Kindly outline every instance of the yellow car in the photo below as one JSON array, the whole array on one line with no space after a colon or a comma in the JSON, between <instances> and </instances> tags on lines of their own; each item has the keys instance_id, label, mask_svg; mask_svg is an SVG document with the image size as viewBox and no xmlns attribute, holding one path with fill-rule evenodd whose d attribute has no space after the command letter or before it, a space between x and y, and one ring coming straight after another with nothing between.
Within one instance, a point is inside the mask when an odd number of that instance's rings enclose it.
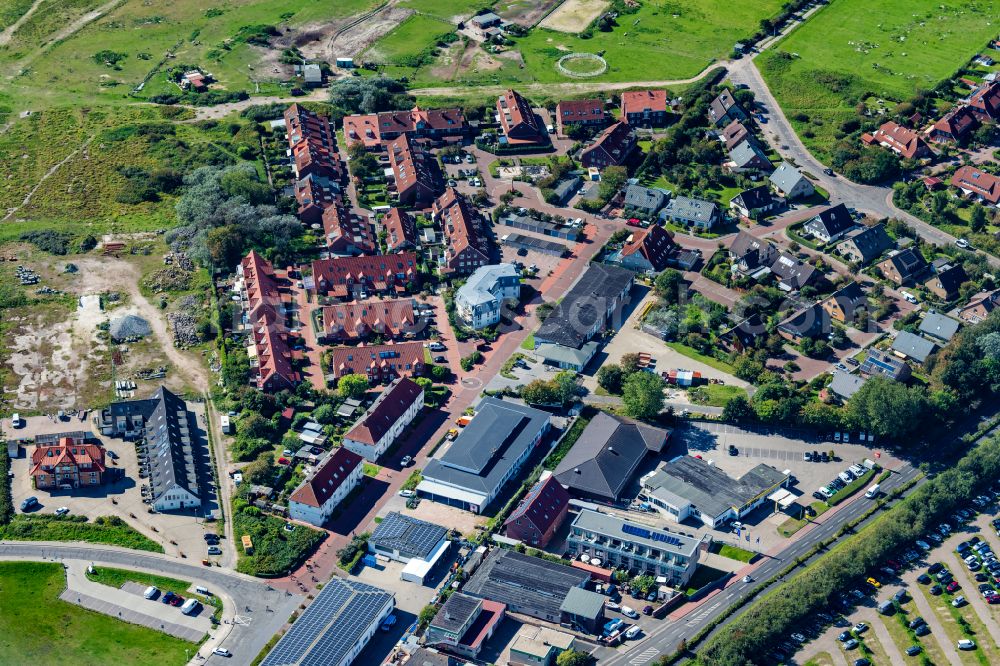
<instances>
[{"instance_id":1,"label":"yellow car","mask_svg":"<svg viewBox=\"0 0 1000 666\"><path fill-rule=\"evenodd\" d=\"M876 589L881 587L881 585L877 580L872 577L867 578L867 583L871 585Z\"/></svg>"}]
</instances>

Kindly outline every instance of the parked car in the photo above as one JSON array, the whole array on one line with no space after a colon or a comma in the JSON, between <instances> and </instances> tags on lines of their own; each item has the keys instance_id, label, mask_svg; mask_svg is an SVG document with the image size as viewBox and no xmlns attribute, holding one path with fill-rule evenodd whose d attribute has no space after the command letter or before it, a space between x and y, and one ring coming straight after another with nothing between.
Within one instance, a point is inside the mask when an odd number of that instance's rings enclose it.
<instances>
[{"instance_id":1,"label":"parked car","mask_svg":"<svg viewBox=\"0 0 1000 666\"><path fill-rule=\"evenodd\" d=\"M858 647L859 643L856 639L852 638L844 642L844 649L851 650Z\"/></svg>"},{"instance_id":2,"label":"parked car","mask_svg":"<svg viewBox=\"0 0 1000 666\"><path fill-rule=\"evenodd\" d=\"M148 600L153 600L159 593L159 589L155 586L148 586L144 592L144 598Z\"/></svg>"},{"instance_id":3,"label":"parked car","mask_svg":"<svg viewBox=\"0 0 1000 666\"><path fill-rule=\"evenodd\" d=\"M398 494L402 497L409 498L409 497L413 497L416 493L412 490L406 489L401 489Z\"/></svg>"},{"instance_id":4,"label":"parked car","mask_svg":"<svg viewBox=\"0 0 1000 666\"><path fill-rule=\"evenodd\" d=\"M20 504L20 508L22 512L26 512L39 506L39 503L37 497L31 496L24 499Z\"/></svg>"},{"instance_id":5,"label":"parked car","mask_svg":"<svg viewBox=\"0 0 1000 666\"><path fill-rule=\"evenodd\" d=\"M381 631L389 631L396 623L397 619L395 614L390 614L385 618L380 626Z\"/></svg>"},{"instance_id":6,"label":"parked car","mask_svg":"<svg viewBox=\"0 0 1000 666\"><path fill-rule=\"evenodd\" d=\"M167 591L161 598L161 602L165 604L169 604L174 599L176 595L171 591Z\"/></svg>"},{"instance_id":7,"label":"parked car","mask_svg":"<svg viewBox=\"0 0 1000 666\"><path fill-rule=\"evenodd\" d=\"M71 510L67 507L63 506L64 507L60 507L55 510L55 515L60 517L63 516L67 515L70 511Z\"/></svg>"},{"instance_id":8,"label":"parked car","mask_svg":"<svg viewBox=\"0 0 1000 666\"><path fill-rule=\"evenodd\" d=\"M914 634L919 637L925 636L930 633L930 629L927 624L923 624L914 629Z\"/></svg>"},{"instance_id":9,"label":"parked car","mask_svg":"<svg viewBox=\"0 0 1000 666\"><path fill-rule=\"evenodd\" d=\"M917 645L913 645L908 647L905 652L907 656L915 656L919 654L922 650L921 646Z\"/></svg>"},{"instance_id":10,"label":"parked car","mask_svg":"<svg viewBox=\"0 0 1000 666\"><path fill-rule=\"evenodd\" d=\"M952 606L957 608L965 605L966 601L965 596L959 595L954 598L951 602Z\"/></svg>"},{"instance_id":11,"label":"parked car","mask_svg":"<svg viewBox=\"0 0 1000 666\"><path fill-rule=\"evenodd\" d=\"M609 600L605 602L605 609L610 610L619 611L621 607L618 603Z\"/></svg>"},{"instance_id":12,"label":"parked car","mask_svg":"<svg viewBox=\"0 0 1000 666\"><path fill-rule=\"evenodd\" d=\"M958 649L963 650L973 650L976 648L976 644L973 640L969 639L961 639L957 641L957 645Z\"/></svg>"},{"instance_id":13,"label":"parked car","mask_svg":"<svg viewBox=\"0 0 1000 666\"><path fill-rule=\"evenodd\" d=\"M628 606L621 606L621 613L627 617L634 619L638 619L639 615L635 610Z\"/></svg>"},{"instance_id":14,"label":"parked car","mask_svg":"<svg viewBox=\"0 0 1000 666\"><path fill-rule=\"evenodd\" d=\"M647 616L652 615L654 609L652 605L647 605L642 608L642 613Z\"/></svg>"},{"instance_id":15,"label":"parked car","mask_svg":"<svg viewBox=\"0 0 1000 666\"><path fill-rule=\"evenodd\" d=\"M209 555L222 555L222 551L220 547L216 545L210 545L207 551Z\"/></svg>"},{"instance_id":16,"label":"parked car","mask_svg":"<svg viewBox=\"0 0 1000 666\"><path fill-rule=\"evenodd\" d=\"M633 640L639 637L642 632L641 628L637 626L632 626L626 631L624 635L626 639Z\"/></svg>"},{"instance_id":17,"label":"parked car","mask_svg":"<svg viewBox=\"0 0 1000 666\"><path fill-rule=\"evenodd\" d=\"M214 649L212 653L214 655L225 657L232 657L232 653L228 649L219 647Z\"/></svg>"},{"instance_id":18,"label":"parked car","mask_svg":"<svg viewBox=\"0 0 1000 666\"><path fill-rule=\"evenodd\" d=\"M853 628L854 633L859 635L867 631L870 627L864 622L858 622Z\"/></svg>"},{"instance_id":19,"label":"parked car","mask_svg":"<svg viewBox=\"0 0 1000 666\"><path fill-rule=\"evenodd\" d=\"M409 465L413 462L413 460L411 456L407 455L402 458L400 462L401 466L405 467Z\"/></svg>"},{"instance_id":20,"label":"parked car","mask_svg":"<svg viewBox=\"0 0 1000 666\"><path fill-rule=\"evenodd\" d=\"M920 616L918 616L912 620L908 624L909 629L915 629L921 625L925 624L925 620Z\"/></svg>"}]
</instances>

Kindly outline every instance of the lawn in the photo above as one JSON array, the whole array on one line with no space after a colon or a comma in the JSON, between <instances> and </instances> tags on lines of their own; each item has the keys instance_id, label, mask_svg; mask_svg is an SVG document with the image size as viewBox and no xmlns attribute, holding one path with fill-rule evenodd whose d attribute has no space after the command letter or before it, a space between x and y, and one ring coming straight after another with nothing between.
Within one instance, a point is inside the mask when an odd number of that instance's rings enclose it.
<instances>
[{"instance_id":1,"label":"lawn","mask_svg":"<svg viewBox=\"0 0 1000 666\"><path fill-rule=\"evenodd\" d=\"M828 510L831 506L825 502L816 501L810 505L814 512L814 515L808 518L789 518L777 528L778 533L787 538L791 536L801 529L810 522Z\"/></svg>"},{"instance_id":2,"label":"lawn","mask_svg":"<svg viewBox=\"0 0 1000 666\"><path fill-rule=\"evenodd\" d=\"M732 545L721 543L714 543L710 549L710 552L715 553L723 557L747 563L751 562L759 554Z\"/></svg>"},{"instance_id":3,"label":"lawn","mask_svg":"<svg viewBox=\"0 0 1000 666\"><path fill-rule=\"evenodd\" d=\"M113 545L131 549L162 553L163 547L137 531L117 517L99 517L89 523L84 516L57 517L53 515L18 515L7 525L0 527L0 539L19 541L78 541L90 543Z\"/></svg>"},{"instance_id":4,"label":"lawn","mask_svg":"<svg viewBox=\"0 0 1000 666\"><path fill-rule=\"evenodd\" d=\"M362 56L364 60L378 62L405 68L419 68L421 55L433 46L438 37L454 31L454 27L442 20L419 14L415 14L406 19L394 29L373 44ZM427 62L431 62L428 56Z\"/></svg>"},{"instance_id":5,"label":"lawn","mask_svg":"<svg viewBox=\"0 0 1000 666\"><path fill-rule=\"evenodd\" d=\"M694 360L699 361L722 372L732 375L735 373L735 369L729 364L713 357L710 357L700 353L694 349L681 343L673 342L665 342L666 345L675 351Z\"/></svg>"},{"instance_id":6,"label":"lawn","mask_svg":"<svg viewBox=\"0 0 1000 666\"><path fill-rule=\"evenodd\" d=\"M80 664L184 664L186 660L185 650L191 650L192 643L146 628L128 624L62 601L57 597L65 588L65 574L60 564L25 562L2 562L0 569L0 662L7 664Z\"/></svg>"},{"instance_id":7,"label":"lawn","mask_svg":"<svg viewBox=\"0 0 1000 666\"><path fill-rule=\"evenodd\" d=\"M930 89L952 74L996 36L995 20L1000 10L997 0L960 0L944 5L935 0L912 0L908 2L881 3L874 18L868 0L833 0L787 37L776 48L758 57L757 64L770 88L807 146L822 158L828 157L841 123L855 116L855 105L870 95L888 102L905 100L919 88Z\"/></svg>"},{"instance_id":8,"label":"lawn","mask_svg":"<svg viewBox=\"0 0 1000 666\"><path fill-rule=\"evenodd\" d=\"M864 488L877 472L876 470L869 470L860 477L856 479L837 492L832 495L827 501L830 506L834 506L845 500Z\"/></svg>"},{"instance_id":9,"label":"lawn","mask_svg":"<svg viewBox=\"0 0 1000 666\"><path fill-rule=\"evenodd\" d=\"M741 395L746 397L746 390L739 387L717 384L707 384L689 390L688 395L692 402L696 404L718 407L724 407L731 399Z\"/></svg>"}]
</instances>

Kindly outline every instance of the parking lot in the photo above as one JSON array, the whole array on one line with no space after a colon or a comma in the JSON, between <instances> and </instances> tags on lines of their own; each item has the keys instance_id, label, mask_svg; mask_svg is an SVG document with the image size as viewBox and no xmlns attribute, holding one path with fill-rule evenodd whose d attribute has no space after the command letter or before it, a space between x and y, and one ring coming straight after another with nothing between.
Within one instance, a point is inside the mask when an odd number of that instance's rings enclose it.
<instances>
[{"instance_id":1,"label":"parking lot","mask_svg":"<svg viewBox=\"0 0 1000 666\"><path fill-rule=\"evenodd\" d=\"M124 477L119 480L90 489L47 491L33 488L30 472L32 445L22 446L20 457L11 460L13 504L18 510L22 501L29 496L37 497L40 506L32 512L50 514L60 507L68 507L70 515L82 515L92 519L101 516L115 515L121 518L141 533L162 544L167 554L201 558L205 555L204 532L215 531L213 523L206 523L203 517L206 506L197 512L152 513L148 506L142 502L140 487L144 480L139 475L138 462L134 443L99 436L90 422L52 420L45 416L25 418L26 427L15 430L10 428L9 420L4 422L4 432L20 438L78 430L91 431L108 452L106 463L110 469L124 469ZM214 506L214 495L208 498L208 508ZM204 413L196 411L201 426Z\"/></svg>"},{"instance_id":2,"label":"parking lot","mask_svg":"<svg viewBox=\"0 0 1000 666\"><path fill-rule=\"evenodd\" d=\"M951 531L939 529L920 539L929 549L914 544L899 558L886 562L878 572L845 592L841 600L843 615L834 614L829 627L823 617L818 617L815 626L802 627L804 644L790 649L796 663L849 665L863 656L875 664L929 663L974 665L1000 663L1000 577L987 569L989 565L1000 574L1000 564L983 565L991 559L989 553L1000 546L996 528L990 523L996 519L997 506L990 503L984 512L964 523L957 515L946 522ZM864 622L868 629L854 630L857 622ZM970 542L982 543L977 554ZM958 641L972 640L961 649ZM955 551L964 543L962 555ZM884 614L877 609L885 603ZM963 560L967 556L971 557L969 565Z\"/></svg>"}]
</instances>

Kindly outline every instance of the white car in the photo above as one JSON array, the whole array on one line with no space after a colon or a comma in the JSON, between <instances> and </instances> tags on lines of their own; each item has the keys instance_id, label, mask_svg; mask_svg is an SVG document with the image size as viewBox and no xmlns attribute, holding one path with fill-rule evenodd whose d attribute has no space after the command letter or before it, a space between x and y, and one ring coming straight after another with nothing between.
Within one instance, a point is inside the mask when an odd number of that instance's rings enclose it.
<instances>
[{"instance_id":1,"label":"white car","mask_svg":"<svg viewBox=\"0 0 1000 666\"><path fill-rule=\"evenodd\" d=\"M753 580L752 576L748 575L747 575L743 577L742 582L745 583L751 583Z\"/></svg>"},{"instance_id":2,"label":"white car","mask_svg":"<svg viewBox=\"0 0 1000 666\"><path fill-rule=\"evenodd\" d=\"M145 589L143 597L146 599L152 599L156 597L159 591L156 586L150 586Z\"/></svg>"},{"instance_id":3,"label":"white car","mask_svg":"<svg viewBox=\"0 0 1000 666\"><path fill-rule=\"evenodd\" d=\"M55 515L60 517L65 515L69 513L70 509L68 507L62 506L64 507L60 507L55 510Z\"/></svg>"},{"instance_id":4,"label":"white car","mask_svg":"<svg viewBox=\"0 0 1000 666\"><path fill-rule=\"evenodd\" d=\"M609 610L613 610L618 611L622 607L617 603L613 601L607 600L609 601L605 601L605 608Z\"/></svg>"},{"instance_id":5,"label":"white car","mask_svg":"<svg viewBox=\"0 0 1000 666\"><path fill-rule=\"evenodd\" d=\"M969 242L964 238L959 238L954 242L957 247L965 249L969 247Z\"/></svg>"},{"instance_id":6,"label":"white car","mask_svg":"<svg viewBox=\"0 0 1000 666\"><path fill-rule=\"evenodd\" d=\"M402 497L406 497L407 498L411 497L415 495L414 491L405 489L401 490L400 490L398 494Z\"/></svg>"},{"instance_id":7,"label":"white car","mask_svg":"<svg viewBox=\"0 0 1000 666\"><path fill-rule=\"evenodd\" d=\"M633 640L637 638L642 633L642 629L637 626L631 626L625 633L625 638L629 640Z\"/></svg>"},{"instance_id":8,"label":"white car","mask_svg":"<svg viewBox=\"0 0 1000 666\"><path fill-rule=\"evenodd\" d=\"M959 595L952 600L951 603L952 606L957 608L963 606L966 602L965 596Z\"/></svg>"},{"instance_id":9,"label":"white car","mask_svg":"<svg viewBox=\"0 0 1000 666\"><path fill-rule=\"evenodd\" d=\"M638 612L628 606L621 606L620 612L627 617L634 619L637 619L639 616Z\"/></svg>"},{"instance_id":10,"label":"white car","mask_svg":"<svg viewBox=\"0 0 1000 666\"><path fill-rule=\"evenodd\" d=\"M923 550L928 551L930 550L930 545L926 543L927 542L921 540L917 540L915 543L917 546Z\"/></svg>"},{"instance_id":11,"label":"white car","mask_svg":"<svg viewBox=\"0 0 1000 666\"><path fill-rule=\"evenodd\" d=\"M211 654L224 657L231 657L232 653L227 649L219 647L221 648L215 648Z\"/></svg>"},{"instance_id":12,"label":"white car","mask_svg":"<svg viewBox=\"0 0 1000 666\"><path fill-rule=\"evenodd\" d=\"M962 639L957 642L957 647L962 650L972 650L976 648L976 644L973 640L969 639Z\"/></svg>"}]
</instances>

